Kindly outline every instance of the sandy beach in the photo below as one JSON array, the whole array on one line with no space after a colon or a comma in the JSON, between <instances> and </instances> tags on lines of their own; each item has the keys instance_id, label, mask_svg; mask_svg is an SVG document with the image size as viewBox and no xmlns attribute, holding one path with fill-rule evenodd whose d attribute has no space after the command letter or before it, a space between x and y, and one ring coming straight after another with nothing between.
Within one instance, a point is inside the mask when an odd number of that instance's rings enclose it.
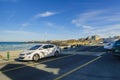
<instances>
[{"instance_id":1,"label":"sandy beach","mask_svg":"<svg viewBox=\"0 0 120 80\"><path fill-rule=\"evenodd\" d=\"M20 52L22 52L22 50L17 50L13 51L9 51L10 58L10 59L17 58ZM2 51L4 52L0 52L0 59L7 59L7 53L8 51Z\"/></svg>"}]
</instances>

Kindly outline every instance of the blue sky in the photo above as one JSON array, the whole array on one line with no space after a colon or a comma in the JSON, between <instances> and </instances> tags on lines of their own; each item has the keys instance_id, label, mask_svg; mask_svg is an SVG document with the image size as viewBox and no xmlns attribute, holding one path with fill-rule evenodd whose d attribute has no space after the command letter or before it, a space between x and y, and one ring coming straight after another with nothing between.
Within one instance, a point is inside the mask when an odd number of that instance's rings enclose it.
<instances>
[{"instance_id":1,"label":"blue sky","mask_svg":"<svg viewBox=\"0 0 120 80\"><path fill-rule=\"evenodd\" d=\"M90 35L100 35L101 37L118 36L120 35L120 0L0 0L0 41L22 41L41 40L60 40L73 39L77 39L82 37L86 37Z\"/></svg>"}]
</instances>

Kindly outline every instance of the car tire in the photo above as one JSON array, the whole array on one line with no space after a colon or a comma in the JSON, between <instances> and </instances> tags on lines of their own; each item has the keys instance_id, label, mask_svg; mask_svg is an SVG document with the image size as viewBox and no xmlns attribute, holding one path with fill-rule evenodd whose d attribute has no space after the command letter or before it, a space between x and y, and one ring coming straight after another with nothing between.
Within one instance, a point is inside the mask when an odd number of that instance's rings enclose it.
<instances>
[{"instance_id":1,"label":"car tire","mask_svg":"<svg viewBox=\"0 0 120 80\"><path fill-rule=\"evenodd\" d=\"M40 56L37 54L36 53L33 57L33 61L36 62L40 59Z\"/></svg>"},{"instance_id":2,"label":"car tire","mask_svg":"<svg viewBox=\"0 0 120 80\"><path fill-rule=\"evenodd\" d=\"M55 57L59 56L59 52L57 50L54 54Z\"/></svg>"}]
</instances>

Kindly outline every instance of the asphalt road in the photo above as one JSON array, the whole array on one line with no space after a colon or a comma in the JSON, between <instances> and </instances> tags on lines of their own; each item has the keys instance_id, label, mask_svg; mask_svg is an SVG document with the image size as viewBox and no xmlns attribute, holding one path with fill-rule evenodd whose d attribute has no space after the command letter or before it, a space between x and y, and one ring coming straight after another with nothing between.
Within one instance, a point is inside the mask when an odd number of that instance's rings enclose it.
<instances>
[{"instance_id":1,"label":"asphalt road","mask_svg":"<svg viewBox=\"0 0 120 80\"><path fill-rule=\"evenodd\" d=\"M82 47L77 47L73 49L71 49L72 54L62 54L58 57L52 57L43 59L36 63L32 62L15 62L7 64L2 67L1 66L0 73L0 80L120 80L120 70L119 72L120 66L120 59L114 57L110 54L108 53L106 54L102 46L80 46ZM90 52L90 54L88 55L79 54L77 53L81 52L85 54L88 52ZM94 53L99 54L101 55L97 56L99 55L94 55ZM72 52L73 51L75 52Z\"/></svg>"}]
</instances>

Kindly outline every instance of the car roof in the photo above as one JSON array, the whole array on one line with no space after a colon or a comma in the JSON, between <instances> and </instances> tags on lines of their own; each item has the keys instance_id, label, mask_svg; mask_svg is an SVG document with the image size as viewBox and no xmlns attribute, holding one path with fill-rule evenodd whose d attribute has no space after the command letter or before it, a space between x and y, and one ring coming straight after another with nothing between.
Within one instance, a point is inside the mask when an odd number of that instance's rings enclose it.
<instances>
[{"instance_id":1,"label":"car roof","mask_svg":"<svg viewBox=\"0 0 120 80\"><path fill-rule=\"evenodd\" d=\"M47 45L55 45L53 44L37 44L40 45L44 46Z\"/></svg>"}]
</instances>

